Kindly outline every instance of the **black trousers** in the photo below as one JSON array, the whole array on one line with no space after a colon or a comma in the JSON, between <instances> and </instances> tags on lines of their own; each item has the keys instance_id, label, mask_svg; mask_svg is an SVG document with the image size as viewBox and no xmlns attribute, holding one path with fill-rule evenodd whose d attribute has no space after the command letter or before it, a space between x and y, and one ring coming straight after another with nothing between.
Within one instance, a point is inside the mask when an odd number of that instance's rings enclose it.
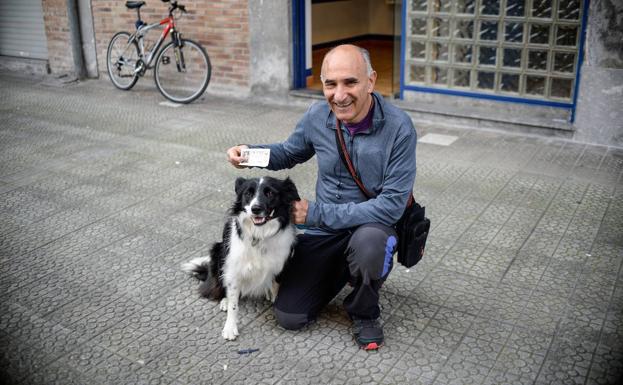
<instances>
[{"instance_id":1,"label":"black trousers","mask_svg":"<svg viewBox=\"0 0 623 385\"><path fill-rule=\"evenodd\" d=\"M288 262L279 278L280 286L274 306L276 318L282 327L293 330L299 329L315 319L320 310L335 297L346 284L350 283L353 289L344 301L344 308L351 317L370 319L378 318L380 314L379 303L379 289L393 267L393 254L397 241L397 235L392 227L374 223L360 226L356 229L329 235L312 235L302 234L298 236L293 257Z\"/></svg>"}]
</instances>

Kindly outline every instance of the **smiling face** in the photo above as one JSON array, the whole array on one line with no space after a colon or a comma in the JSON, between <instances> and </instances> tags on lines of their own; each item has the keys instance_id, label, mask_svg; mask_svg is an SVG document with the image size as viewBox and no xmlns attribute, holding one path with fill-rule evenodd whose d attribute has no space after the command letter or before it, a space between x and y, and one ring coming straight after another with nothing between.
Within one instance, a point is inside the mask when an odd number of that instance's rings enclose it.
<instances>
[{"instance_id":1,"label":"smiling face","mask_svg":"<svg viewBox=\"0 0 623 385\"><path fill-rule=\"evenodd\" d=\"M342 45L333 49L325 56L321 70L323 85L323 93L331 108L339 120L348 123L357 123L364 119L368 112L372 102L372 95L376 79L376 72L372 71L368 75L368 69L362 53L355 45Z\"/></svg>"}]
</instances>

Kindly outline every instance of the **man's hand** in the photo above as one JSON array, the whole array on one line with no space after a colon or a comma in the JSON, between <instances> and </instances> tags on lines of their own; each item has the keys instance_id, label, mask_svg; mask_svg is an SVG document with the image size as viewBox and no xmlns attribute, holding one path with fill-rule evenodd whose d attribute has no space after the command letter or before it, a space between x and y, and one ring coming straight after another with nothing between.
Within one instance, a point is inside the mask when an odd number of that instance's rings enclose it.
<instances>
[{"instance_id":1,"label":"man's hand","mask_svg":"<svg viewBox=\"0 0 623 385\"><path fill-rule=\"evenodd\" d=\"M232 147L227 150L228 161L235 167L241 169L246 167L239 164L244 161L247 160L241 157L241 153L243 149L247 149L249 147L246 145L238 145L233 147Z\"/></svg>"},{"instance_id":2,"label":"man's hand","mask_svg":"<svg viewBox=\"0 0 623 385\"><path fill-rule=\"evenodd\" d=\"M308 210L308 201L305 199L301 199L301 200L293 202L292 211L292 217L294 224L305 224L307 214Z\"/></svg>"}]
</instances>

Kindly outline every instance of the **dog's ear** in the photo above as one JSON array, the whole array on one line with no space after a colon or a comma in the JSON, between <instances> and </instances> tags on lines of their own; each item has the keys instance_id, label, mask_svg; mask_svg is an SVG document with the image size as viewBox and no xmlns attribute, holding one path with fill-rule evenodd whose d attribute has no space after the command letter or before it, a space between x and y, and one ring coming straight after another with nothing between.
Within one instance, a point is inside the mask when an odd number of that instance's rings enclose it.
<instances>
[{"instance_id":1,"label":"dog's ear","mask_svg":"<svg viewBox=\"0 0 623 385\"><path fill-rule=\"evenodd\" d=\"M246 179L242 177L238 177L235 182L235 191L237 195L240 194L241 190L242 187L247 180L248 179Z\"/></svg>"},{"instance_id":2,"label":"dog's ear","mask_svg":"<svg viewBox=\"0 0 623 385\"><path fill-rule=\"evenodd\" d=\"M282 183L282 190L284 193L284 200L287 202L297 201L301 199L300 198L297 189L295 185L289 177L287 177Z\"/></svg>"}]
</instances>

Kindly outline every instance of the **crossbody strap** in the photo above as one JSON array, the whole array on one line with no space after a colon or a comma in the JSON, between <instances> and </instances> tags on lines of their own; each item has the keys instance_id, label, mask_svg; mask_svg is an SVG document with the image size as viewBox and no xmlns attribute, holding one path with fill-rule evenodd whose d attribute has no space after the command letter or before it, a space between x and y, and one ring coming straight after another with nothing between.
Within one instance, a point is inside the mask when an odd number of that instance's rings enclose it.
<instances>
[{"instance_id":1,"label":"crossbody strap","mask_svg":"<svg viewBox=\"0 0 623 385\"><path fill-rule=\"evenodd\" d=\"M373 198L375 196L366 189L361 180L358 176L350 158L348 151L346 147L345 142L341 128L339 118L338 120L336 116L336 142L341 159L345 165L352 177L355 182L363 194L369 199ZM408 199L407 206L408 208L412 205L414 201L414 197L412 192L411 192Z\"/></svg>"},{"instance_id":2,"label":"crossbody strap","mask_svg":"<svg viewBox=\"0 0 623 385\"><path fill-rule=\"evenodd\" d=\"M339 119L336 118L336 142L338 147L338 151L343 162L346 166L353 179L358 186L362 193L369 199L375 197L367 190L358 176L350 158L349 154L346 147L340 124Z\"/></svg>"}]
</instances>

